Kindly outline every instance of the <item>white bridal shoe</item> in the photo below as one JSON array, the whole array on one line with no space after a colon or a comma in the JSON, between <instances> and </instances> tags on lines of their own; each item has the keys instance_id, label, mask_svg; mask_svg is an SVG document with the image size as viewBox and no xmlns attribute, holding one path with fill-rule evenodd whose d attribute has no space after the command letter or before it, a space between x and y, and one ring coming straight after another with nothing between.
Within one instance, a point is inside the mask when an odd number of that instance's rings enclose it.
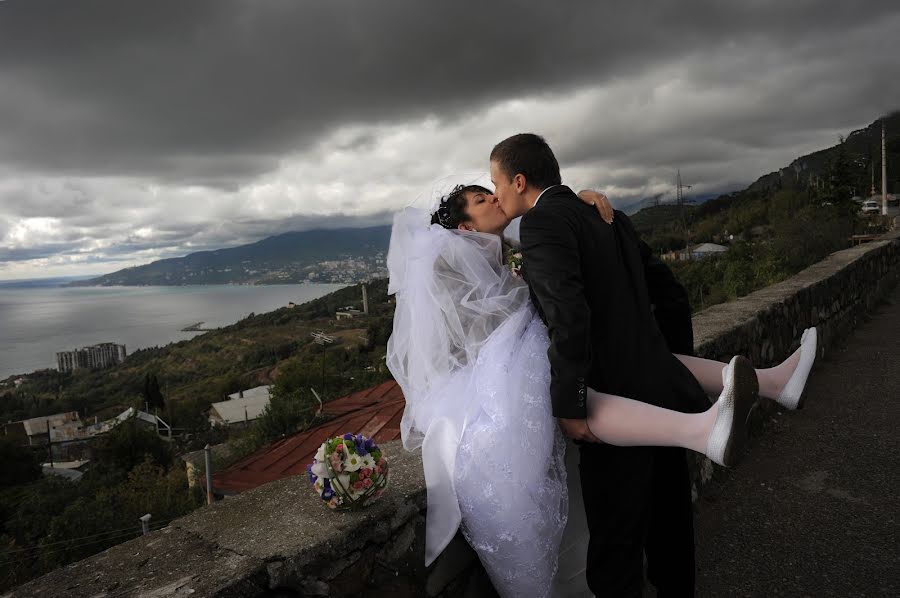
<instances>
[{"instance_id":1,"label":"white bridal shoe","mask_svg":"<svg viewBox=\"0 0 900 598\"><path fill-rule=\"evenodd\" d=\"M776 401L788 410L801 409L805 398L805 388L807 380L817 354L817 329L813 327L805 330L802 335L800 349L800 359L792 375L786 384Z\"/></svg>"},{"instance_id":2,"label":"white bridal shoe","mask_svg":"<svg viewBox=\"0 0 900 598\"><path fill-rule=\"evenodd\" d=\"M731 467L735 465L742 459L747 439L749 418L756 405L758 386L755 370L749 360L742 356L735 356L723 370L723 390L718 400L718 413L707 443L706 456L720 465Z\"/></svg>"}]
</instances>

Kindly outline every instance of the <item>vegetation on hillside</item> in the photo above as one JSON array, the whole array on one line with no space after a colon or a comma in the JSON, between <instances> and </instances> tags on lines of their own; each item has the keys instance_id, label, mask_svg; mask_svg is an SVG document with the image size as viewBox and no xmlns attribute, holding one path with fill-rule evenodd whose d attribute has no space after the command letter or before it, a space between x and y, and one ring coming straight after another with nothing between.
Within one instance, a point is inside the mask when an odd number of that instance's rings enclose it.
<instances>
[{"instance_id":1,"label":"vegetation on hillside","mask_svg":"<svg viewBox=\"0 0 900 598\"><path fill-rule=\"evenodd\" d=\"M799 158L790 167L760 178L744 191L728 194L697 206L685 205L683 213L678 206L667 205L643 209L632 217L635 227L647 243L659 254L706 242L727 245L729 250L721 255L696 261L670 262L673 271L688 291L694 310L743 296L755 290L783 280L835 251L848 247L854 234L874 234L887 230L889 222L880 216L864 217L854 196L865 195L871 186L872 174L876 174L876 188L880 190L880 154L873 153L876 137L880 148L880 124L874 123L870 128L855 132L832 148ZM897 173L900 161L900 113L889 117L888 158L889 172ZM898 191L896 181L888 181L889 190Z\"/></svg>"},{"instance_id":2,"label":"vegetation on hillside","mask_svg":"<svg viewBox=\"0 0 900 598\"><path fill-rule=\"evenodd\" d=\"M228 394L258 385L276 383L282 371L291 373L282 383L292 392L313 387L326 401L385 380L390 376L384 365L384 346L391 330L392 309L385 279L369 283L370 316L352 319L334 320L335 311L346 306L362 308L360 286L351 286L293 308L285 307L263 314L252 314L232 325L177 343L136 351L120 365L104 370L77 370L71 374L44 370L28 375L20 386L0 386L0 419L10 421L75 410L84 418L112 416L131 406L144 409L147 404L172 426L184 431L199 432L207 429L205 413L211 403L227 399ZM321 329L336 340L324 348L314 343L310 334Z\"/></svg>"},{"instance_id":3,"label":"vegetation on hillside","mask_svg":"<svg viewBox=\"0 0 900 598\"><path fill-rule=\"evenodd\" d=\"M119 426L107 435L95 440L93 465L78 482L50 475L42 477L38 456L30 450L0 438L0 549L0 592L71 562L81 559L141 535L140 516L151 513L150 528L155 529L203 504L203 497L198 488L190 492L182 463L175 460L170 446L152 431L142 427L133 419Z\"/></svg>"},{"instance_id":4,"label":"vegetation on hillside","mask_svg":"<svg viewBox=\"0 0 900 598\"><path fill-rule=\"evenodd\" d=\"M370 316L333 321L335 311L349 306L362 307L359 286L349 287L299 306L250 316L226 328L171 345L136 352L115 368L66 374L45 370L26 376L20 387L0 387L0 408L7 421L77 409L83 417L112 415L127 407L149 405L174 424L178 437L170 444L132 419L89 442L91 461L80 481L68 481L54 476L42 477L40 463L46 455L46 447L23 447L0 437L0 591L140 535L139 517L151 512L153 529L204 504L199 487L190 492L183 465L176 455L211 442L232 441L232 460L268 441L315 423L316 400L308 389L313 386L325 401L380 383L390 377L384 366L384 348L390 333L393 310L384 279L369 284ZM210 428L205 413L210 403L226 399L226 394L262 383L273 383L272 398L266 412L249 429ZM312 342L310 332L322 330L336 340L325 348Z\"/></svg>"}]
</instances>

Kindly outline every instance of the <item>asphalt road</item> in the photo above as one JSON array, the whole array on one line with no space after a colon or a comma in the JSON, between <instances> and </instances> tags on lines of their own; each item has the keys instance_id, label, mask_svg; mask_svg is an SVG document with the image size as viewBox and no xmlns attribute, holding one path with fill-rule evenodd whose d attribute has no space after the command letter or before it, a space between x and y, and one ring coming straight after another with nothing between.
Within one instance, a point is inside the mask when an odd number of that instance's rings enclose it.
<instances>
[{"instance_id":1,"label":"asphalt road","mask_svg":"<svg viewBox=\"0 0 900 598\"><path fill-rule=\"evenodd\" d=\"M703 490L696 518L697 564L697 596L826 597L900 596L900 357L900 287L895 288L885 305L881 305L839 348L833 349L812 371L805 409L769 417L761 437L755 438L746 461Z\"/></svg>"}]
</instances>

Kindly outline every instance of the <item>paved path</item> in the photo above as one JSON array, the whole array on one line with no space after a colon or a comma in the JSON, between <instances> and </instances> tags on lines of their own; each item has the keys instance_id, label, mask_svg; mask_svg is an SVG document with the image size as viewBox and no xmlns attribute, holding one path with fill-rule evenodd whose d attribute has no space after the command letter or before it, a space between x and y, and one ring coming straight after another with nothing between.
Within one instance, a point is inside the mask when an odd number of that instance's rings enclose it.
<instances>
[{"instance_id":1,"label":"paved path","mask_svg":"<svg viewBox=\"0 0 900 598\"><path fill-rule=\"evenodd\" d=\"M805 410L774 416L767 421L763 435L755 439L745 463L704 489L696 521L698 574L697 593L698 598L759 596L824 597L900 596L900 286L839 348L834 349L813 369Z\"/></svg>"}]
</instances>

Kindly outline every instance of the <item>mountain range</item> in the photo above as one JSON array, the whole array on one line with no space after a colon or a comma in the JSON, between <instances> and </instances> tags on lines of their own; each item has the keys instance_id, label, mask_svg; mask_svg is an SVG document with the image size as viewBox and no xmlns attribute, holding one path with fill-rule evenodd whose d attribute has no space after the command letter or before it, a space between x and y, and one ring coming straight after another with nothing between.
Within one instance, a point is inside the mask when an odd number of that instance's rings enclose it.
<instances>
[{"instance_id":1,"label":"mountain range","mask_svg":"<svg viewBox=\"0 0 900 598\"><path fill-rule=\"evenodd\" d=\"M279 284L308 282L323 283L351 283L386 275L386 256L390 234L389 225L364 228L324 229L278 234L250 244L211 251L196 252L183 257L159 260L146 265L128 268L98 277L72 283L72 286L125 286L239 284Z\"/></svg>"}]
</instances>

